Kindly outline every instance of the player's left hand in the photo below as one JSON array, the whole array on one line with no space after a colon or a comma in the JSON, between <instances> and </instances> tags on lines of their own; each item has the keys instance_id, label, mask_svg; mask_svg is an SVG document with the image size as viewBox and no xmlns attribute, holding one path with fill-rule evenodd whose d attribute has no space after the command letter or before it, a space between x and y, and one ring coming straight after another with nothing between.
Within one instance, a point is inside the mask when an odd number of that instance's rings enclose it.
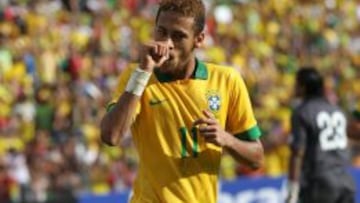
<instances>
[{"instance_id":1,"label":"player's left hand","mask_svg":"<svg viewBox=\"0 0 360 203\"><path fill-rule=\"evenodd\" d=\"M297 198L298 199L296 196L292 195L288 195L286 199L285 198L285 203L297 203L298 202Z\"/></svg>"},{"instance_id":2,"label":"player's left hand","mask_svg":"<svg viewBox=\"0 0 360 203\"><path fill-rule=\"evenodd\" d=\"M205 117L201 118L200 118L193 123L193 126L197 126L199 128L199 132L204 138L206 142L212 143L218 146L226 146L228 138L231 135L228 133L223 129L222 128L219 123L215 117L210 111L204 109L203 113Z\"/></svg>"},{"instance_id":3,"label":"player's left hand","mask_svg":"<svg viewBox=\"0 0 360 203\"><path fill-rule=\"evenodd\" d=\"M298 201L298 195L300 187L299 183L297 181L293 181L289 180L287 184L288 184L288 194L285 200L285 203L297 203Z\"/></svg>"}]
</instances>

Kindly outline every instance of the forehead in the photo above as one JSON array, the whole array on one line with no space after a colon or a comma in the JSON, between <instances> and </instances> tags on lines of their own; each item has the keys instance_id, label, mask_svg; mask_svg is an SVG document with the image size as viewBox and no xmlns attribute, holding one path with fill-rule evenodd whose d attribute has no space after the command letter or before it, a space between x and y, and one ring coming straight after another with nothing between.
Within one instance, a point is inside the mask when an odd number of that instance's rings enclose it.
<instances>
[{"instance_id":1,"label":"forehead","mask_svg":"<svg viewBox=\"0 0 360 203\"><path fill-rule=\"evenodd\" d=\"M161 11L159 15L156 24L157 27L163 27L170 30L176 30L186 32L193 31L194 21L194 17L188 17L181 14L177 12L169 11Z\"/></svg>"}]
</instances>

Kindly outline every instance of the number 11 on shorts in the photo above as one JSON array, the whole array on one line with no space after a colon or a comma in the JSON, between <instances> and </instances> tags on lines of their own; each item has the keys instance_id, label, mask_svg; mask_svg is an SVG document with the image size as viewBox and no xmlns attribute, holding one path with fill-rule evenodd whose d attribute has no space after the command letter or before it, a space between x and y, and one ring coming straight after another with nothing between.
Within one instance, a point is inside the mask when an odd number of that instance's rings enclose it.
<instances>
[{"instance_id":1,"label":"number 11 on shorts","mask_svg":"<svg viewBox=\"0 0 360 203\"><path fill-rule=\"evenodd\" d=\"M186 139L188 134L189 134L189 130L185 127L181 127L180 129L181 141L181 157L184 158L188 156L187 149ZM197 134L198 132L196 127L192 127L190 131L191 137L193 142L192 151L192 156L197 158L199 149L198 144L198 136Z\"/></svg>"}]
</instances>

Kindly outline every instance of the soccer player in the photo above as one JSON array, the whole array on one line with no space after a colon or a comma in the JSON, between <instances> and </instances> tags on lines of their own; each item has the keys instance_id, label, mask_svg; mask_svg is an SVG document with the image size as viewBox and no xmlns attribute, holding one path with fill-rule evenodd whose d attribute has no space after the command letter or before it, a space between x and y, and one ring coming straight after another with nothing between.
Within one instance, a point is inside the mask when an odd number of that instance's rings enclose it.
<instances>
[{"instance_id":1,"label":"soccer player","mask_svg":"<svg viewBox=\"0 0 360 203\"><path fill-rule=\"evenodd\" d=\"M226 150L238 161L255 169L261 167L263 163L263 148L259 138L261 133L255 119L246 87L243 80L238 72L232 68L204 62L195 57L194 50L202 45L204 40L205 6L201 0L164 0L159 2L159 8L155 20L154 41L143 44L140 50L140 61L137 68L129 69L121 74L117 93L101 123L101 139L107 144L116 146L127 131L131 128L131 134L139 156L139 169L133 188L131 203L144 203L148 202L165 203L217 203L217 189L218 174L222 150Z\"/></svg>"},{"instance_id":2,"label":"soccer player","mask_svg":"<svg viewBox=\"0 0 360 203\"><path fill-rule=\"evenodd\" d=\"M292 152L290 162L289 177L289 194L286 203L296 203L299 197L299 202L310 203L354 203L354 183L346 169L349 163L349 154L347 149L346 120L345 116L339 107L333 105L328 102L324 95L324 86L322 77L314 67L304 67L297 72L296 79L296 95L302 99L301 103L293 112L291 123L292 127L291 148Z\"/></svg>"}]
</instances>

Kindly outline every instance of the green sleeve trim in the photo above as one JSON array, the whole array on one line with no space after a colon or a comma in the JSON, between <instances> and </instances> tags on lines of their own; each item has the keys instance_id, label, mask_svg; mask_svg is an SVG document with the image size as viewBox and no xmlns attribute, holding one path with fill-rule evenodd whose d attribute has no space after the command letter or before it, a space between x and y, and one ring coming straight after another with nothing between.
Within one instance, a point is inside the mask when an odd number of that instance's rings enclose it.
<instances>
[{"instance_id":1,"label":"green sleeve trim","mask_svg":"<svg viewBox=\"0 0 360 203\"><path fill-rule=\"evenodd\" d=\"M250 141L254 141L258 139L261 135L262 134L260 129L256 124L255 126L243 132L235 134L236 137L241 140Z\"/></svg>"},{"instance_id":2,"label":"green sleeve trim","mask_svg":"<svg viewBox=\"0 0 360 203\"><path fill-rule=\"evenodd\" d=\"M109 103L106 107L106 111L108 112L112 111L115 107L116 103Z\"/></svg>"},{"instance_id":3,"label":"green sleeve trim","mask_svg":"<svg viewBox=\"0 0 360 203\"><path fill-rule=\"evenodd\" d=\"M354 112L353 110L353 114L352 112L354 118L358 120L360 120L360 111L356 110Z\"/></svg>"}]
</instances>

